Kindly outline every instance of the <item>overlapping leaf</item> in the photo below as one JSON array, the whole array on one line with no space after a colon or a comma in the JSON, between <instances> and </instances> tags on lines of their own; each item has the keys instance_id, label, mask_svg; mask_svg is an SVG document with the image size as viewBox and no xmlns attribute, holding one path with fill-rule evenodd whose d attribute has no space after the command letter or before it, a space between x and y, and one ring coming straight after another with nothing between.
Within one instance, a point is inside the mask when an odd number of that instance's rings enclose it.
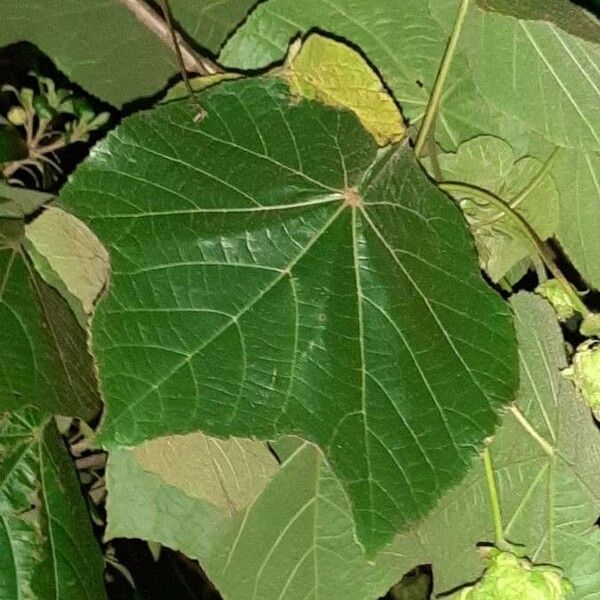
<instances>
[{"instance_id":1,"label":"overlapping leaf","mask_svg":"<svg viewBox=\"0 0 600 600\"><path fill-rule=\"evenodd\" d=\"M282 468L255 503L232 519L215 524L215 510L143 469L130 450L116 451L109 460L109 536L136 536L157 541L198 558L226 600L295 598L368 599L380 597L402 573L420 563L432 563L438 594L477 578L484 567L475 544L495 541L490 505L482 461L475 462L467 478L444 498L427 518L405 533L400 534L369 563L365 561L351 533L350 508L343 490L315 447L287 439L275 445L283 461ZM589 410L575 395L573 387L558 371L566 365L561 334L550 305L536 296L521 294L513 299L521 351L522 384L517 402L520 413L508 413L491 446L507 538L537 562L558 563L576 587L575 599L595 600L600 597L599 564L600 531L594 524L598 516L599 481L598 430L590 419ZM187 514L194 515L191 527L181 527ZM199 533L208 528L212 545Z\"/></svg>"},{"instance_id":2,"label":"overlapping leaf","mask_svg":"<svg viewBox=\"0 0 600 600\"><path fill-rule=\"evenodd\" d=\"M0 181L0 218L21 218L36 211L44 204L50 201L54 197L50 194L12 186Z\"/></svg>"},{"instance_id":3,"label":"overlapping leaf","mask_svg":"<svg viewBox=\"0 0 600 600\"><path fill-rule=\"evenodd\" d=\"M343 490L315 446L288 438L278 444L277 448L284 461L267 488L250 506L227 519L217 518L215 507L184 492L180 487L170 486L158 476L145 470L129 449L118 450L110 454L108 469L108 537L138 537L178 549L199 561L225 600L327 599L334 600L366 600L381 597L403 574L403 567L413 559L402 560L394 553L383 552L373 561L367 561L354 537L351 510Z\"/></svg>"},{"instance_id":4,"label":"overlapping leaf","mask_svg":"<svg viewBox=\"0 0 600 600\"><path fill-rule=\"evenodd\" d=\"M556 145L596 151L600 150L600 71L596 68L600 61L600 45L564 31L552 22L539 20L526 20L474 8L463 32L463 44L469 54L475 80L484 97L499 110L521 121L523 125L543 135ZM600 36L600 26L590 20L596 39Z\"/></svg>"},{"instance_id":5,"label":"overlapping leaf","mask_svg":"<svg viewBox=\"0 0 600 600\"><path fill-rule=\"evenodd\" d=\"M76 415L87 419L92 417L99 411L100 405L91 357L87 348L86 333L82 330L69 306L56 290L45 283L35 271L22 247L23 223L16 219L0 220L0 349L0 410L15 410L29 403L53 414Z\"/></svg>"},{"instance_id":6,"label":"overlapping leaf","mask_svg":"<svg viewBox=\"0 0 600 600\"><path fill-rule=\"evenodd\" d=\"M472 243L458 209L428 181L404 146L381 150L351 114L306 101L293 101L284 82L257 78L224 83L202 94L209 117L195 125L187 102L169 104L130 119L98 146L62 192L63 204L90 225L112 254L112 281L93 321L93 346L108 407L101 440L108 446L137 443L161 435L202 429L209 434L268 437L295 432L321 445L350 495L361 542L371 550L390 538L396 529L429 509L443 490L461 477L475 448L494 428L497 408L512 398L517 374L513 332L506 306L481 280Z\"/></svg>"},{"instance_id":7,"label":"overlapping leaf","mask_svg":"<svg viewBox=\"0 0 600 600\"><path fill-rule=\"evenodd\" d=\"M0 415L0 597L9 600L103 600L105 596L102 574L103 566L102 556L92 533L85 504L81 497L77 478L52 418L42 415L36 410L24 409L9 415L5 413Z\"/></svg>"},{"instance_id":8,"label":"overlapping leaf","mask_svg":"<svg viewBox=\"0 0 600 600\"><path fill-rule=\"evenodd\" d=\"M58 208L50 207L25 227L25 246L37 270L48 284L57 289L69 303L83 329L87 328L87 318L91 314L95 302L108 281L109 267L108 253L87 227L79 220Z\"/></svg>"},{"instance_id":9,"label":"overlapping leaf","mask_svg":"<svg viewBox=\"0 0 600 600\"><path fill-rule=\"evenodd\" d=\"M600 530L596 524L600 511L600 432L591 417L589 408L577 396L572 385L559 373L566 365L562 336L550 305L534 295L521 293L510 301L515 312L521 359L521 386L516 404L520 412L508 412L490 447L498 489L506 539L537 563L550 563L560 566L576 589L575 599L596 600L600 597ZM494 541L489 495L486 486L483 463L478 463L460 486L447 495L416 531L420 543L412 547L415 561L433 563L437 592L445 591L478 578L483 566L476 548L477 543Z\"/></svg>"},{"instance_id":10,"label":"overlapping leaf","mask_svg":"<svg viewBox=\"0 0 600 600\"><path fill-rule=\"evenodd\" d=\"M218 58L225 66L246 69L260 68L283 59L290 40L301 34L314 29L326 31L357 46L377 69L393 93L409 123L418 123L423 115L436 78L440 62L444 54L448 37L444 26L451 27L457 12L457 3L446 3L443 11L430 11L428 3L421 0L404 0L400 2L385 0L333 0L325 4L319 0L270 0L257 5L243 24L227 42ZM462 141L485 130L486 123L491 119L497 119L475 87L465 57L461 54L456 57L451 72L451 79L445 91L437 126L437 138L444 148L453 149Z\"/></svg>"},{"instance_id":11,"label":"overlapping leaf","mask_svg":"<svg viewBox=\"0 0 600 600\"><path fill-rule=\"evenodd\" d=\"M445 180L463 182L491 192L502 199L525 219L543 241L555 233L559 219L558 193L555 185L544 165L535 158L527 156L518 157L509 145L501 139L490 136L479 136L460 145L456 153L446 153L438 155L438 163ZM493 280L498 281L521 260L537 255L537 249L526 234L506 215L480 198L465 192L458 192L454 195L460 200L476 240L482 265Z\"/></svg>"},{"instance_id":12,"label":"overlapping leaf","mask_svg":"<svg viewBox=\"0 0 600 600\"><path fill-rule=\"evenodd\" d=\"M87 91L112 104L120 106L137 98L154 94L164 87L178 69L173 52L164 44L118 0L5 0L2 5L2 21L0 25L0 46L24 40L35 44L55 61L59 69ZM246 12L257 0L207 0L200 3L196 0L172 0L175 16L185 32L200 46L216 51L230 32L243 18Z\"/></svg>"}]
</instances>

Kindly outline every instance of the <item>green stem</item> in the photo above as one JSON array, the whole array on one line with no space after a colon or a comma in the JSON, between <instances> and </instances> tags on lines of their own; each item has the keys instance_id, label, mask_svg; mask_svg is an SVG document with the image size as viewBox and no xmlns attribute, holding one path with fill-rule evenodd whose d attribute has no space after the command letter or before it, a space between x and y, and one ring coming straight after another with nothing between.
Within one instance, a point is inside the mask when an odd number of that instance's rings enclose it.
<instances>
[{"instance_id":1,"label":"green stem","mask_svg":"<svg viewBox=\"0 0 600 600\"><path fill-rule=\"evenodd\" d=\"M495 535L495 541L497 546L500 547L504 544L504 532L502 522L502 518L497 488L489 448L486 448L483 453L483 458L485 470L486 481L492 513Z\"/></svg>"},{"instance_id":2,"label":"green stem","mask_svg":"<svg viewBox=\"0 0 600 600\"><path fill-rule=\"evenodd\" d=\"M557 147L551 154L542 167L524 188L507 203L514 211L532 191L537 187L550 171L558 155L559 148ZM492 224L502 218L503 213L501 213L480 224L478 228L484 227Z\"/></svg>"},{"instance_id":3,"label":"green stem","mask_svg":"<svg viewBox=\"0 0 600 600\"><path fill-rule=\"evenodd\" d=\"M448 73L454 56L461 31L465 21L469 5L469 0L462 0L461 5L438 72L432 93L430 96L422 125L418 133L414 150L417 158L421 156L425 143L437 114L441 100L443 90Z\"/></svg>"},{"instance_id":4,"label":"green stem","mask_svg":"<svg viewBox=\"0 0 600 600\"><path fill-rule=\"evenodd\" d=\"M525 235L531 242L548 269L561 285L570 298L577 311L584 317L588 316L591 312L582 301L577 291L560 270L553 257L551 252L524 218L503 200L494 194L482 188L464 183L452 182L442 182L437 185L443 190L451 194L455 193L477 197L482 200L496 207L510 219Z\"/></svg>"}]
</instances>

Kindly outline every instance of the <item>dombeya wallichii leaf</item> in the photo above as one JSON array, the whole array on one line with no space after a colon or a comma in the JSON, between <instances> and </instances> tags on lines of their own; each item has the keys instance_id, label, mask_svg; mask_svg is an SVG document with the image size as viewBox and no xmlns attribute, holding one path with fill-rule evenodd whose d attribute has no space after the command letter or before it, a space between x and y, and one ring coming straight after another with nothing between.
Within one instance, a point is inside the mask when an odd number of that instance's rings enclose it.
<instances>
[{"instance_id":1,"label":"dombeya wallichii leaf","mask_svg":"<svg viewBox=\"0 0 600 600\"><path fill-rule=\"evenodd\" d=\"M106 598L102 576L103 566L102 555L92 532L86 507L80 492L77 476L52 417L28 407L12 414L0 413L0 598L8 600L102 600Z\"/></svg>"},{"instance_id":2,"label":"dombeya wallichii leaf","mask_svg":"<svg viewBox=\"0 0 600 600\"><path fill-rule=\"evenodd\" d=\"M308 99L316 99L330 106L352 110L381 146L396 142L401 142L406 135L406 131L401 114L393 99L385 89L381 80L360 54L345 44L318 34L311 34L304 40L291 46L285 65L279 74L289 83L292 92Z\"/></svg>"},{"instance_id":3,"label":"dombeya wallichii leaf","mask_svg":"<svg viewBox=\"0 0 600 600\"><path fill-rule=\"evenodd\" d=\"M297 434L320 445L351 498L359 539L370 552L392 537L396 530L426 512L445 489L462 477L473 454L497 424L497 410L514 396L517 378L516 344L509 309L481 278L473 244L459 209L430 183L405 145L381 149L352 113L293 98L286 84L276 79L261 78L224 82L200 95L209 116L195 125L188 102L171 103L129 119L98 145L60 194L65 207L88 224L110 251L113 277L93 319L92 340L107 409L100 440L108 447L136 444L156 436L200 429L211 435L270 439L283 434Z\"/></svg>"}]
</instances>

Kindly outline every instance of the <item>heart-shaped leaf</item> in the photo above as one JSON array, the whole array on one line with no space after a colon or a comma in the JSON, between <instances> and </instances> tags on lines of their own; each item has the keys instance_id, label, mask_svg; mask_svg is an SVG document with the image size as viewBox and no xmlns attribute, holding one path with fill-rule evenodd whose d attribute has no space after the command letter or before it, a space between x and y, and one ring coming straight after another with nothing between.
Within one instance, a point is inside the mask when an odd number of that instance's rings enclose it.
<instances>
[{"instance_id":1,"label":"heart-shaped leaf","mask_svg":"<svg viewBox=\"0 0 600 600\"><path fill-rule=\"evenodd\" d=\"M291 97L286 83L269 78L226 82L201 95L209 116L195 125L187 101L168 104L129 119L97 147L62 192L63 204L90 225L112 254L112 281L93 321L93 348L99 364L102 390L108 406L101 437L104 445L135 444L160 435L201 430L213 435L267 438L294 432L322 447L351 497L360 540L370 551L391 537L398 528L427 511L443 491L462 476L475 450L495 426L497 409L512 398L516 386L517 364L514 334L507 305L482 281L472 241L459 209L430 183L405 145L380 149L351 113Z\"/></svg>"}]
</instances>

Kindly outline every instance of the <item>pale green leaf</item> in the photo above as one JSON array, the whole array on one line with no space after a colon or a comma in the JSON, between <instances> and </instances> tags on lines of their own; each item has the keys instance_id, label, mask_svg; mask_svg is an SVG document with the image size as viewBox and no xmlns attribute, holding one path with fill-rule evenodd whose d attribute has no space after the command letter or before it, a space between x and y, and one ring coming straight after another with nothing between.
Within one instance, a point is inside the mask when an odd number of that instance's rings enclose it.
<instances>
[{"instance_id":1,"label":"pale green leaf","mask_svg":"<svg viewBox=\"0 0 600 600\"><path fill-rule=\"evenodd\" d=\"M290 41L300 35L315 29L328 32L358 47L391 90L409 124L418 124L423 117L448 40L446 27L451 27L457 12L458 4L446 2L442 24L437 13L430 10L426 0L404 0L400 2L385 0L334 0L324 3L320 0L269 0L258 5L225 45L219 57L224 66L246 69L262 68L283 59ZM460 53L455 58L451 72L451 78L444 93L436 130L436 138L444 148L453 149L462 141L486 130L483 126L491 119L498 119L476 89L465 57Z\"/></svg>"},{"instance_id":2,"label":"pale green leaf","mask_svg":"<svg viewBox=\"0 0 600 600\"><path fill-rule=\"evenodd\" d=\"M518 157L509 145L501 139L490 136L479 136L460 145L457 152L437 155L444 180L464 182L491 192L502 199L524 217L542 240L552 237L557 227L559 218L558 193L555 184L549 175L543 171L544 165L533 157ZM482 265L493 281L499 281L520 261L537 255L537 250L528 237L508 216L479 198L462 192L454 194L460 201L476 240Z\"/></svg>"},{"instance_id":3,"label":"pale green leaf","mask_svg":"<svg viewBox=\"0 0 600 600\"><path fill-rule=\"evenodd\" d=\"M11 415L4 413L0 415L0 597L7 600L105 600L102 555L92 532L86 507L81 495L76 474L52 418L31 409L23 409Z\"/></svg>"},{"instance_id":4,"label":"pale green leaf","mask_svg":"<svg viewBox=\"0 0 600 600\"><path fill-rule=\"evenodd\" d=\"M154 94L162 89L178 71L175 54L150 31L118 0L4 0L2 6L2 21L0 25L0 46L24 40L34 43L53 60L61 71L87 91L116 106L120 106L137 98ZM244 17L246 12L257 0L172 0L174 15L190 38L200 46L216 51L227 36Z\"/></svg>"},{"instance_id":5,"label":"pale green leaf","mask_svg":"<svg viewBox=\"0 0 600 600\"><path fill-rule=\"evenodd\" d=\"M541 134L556 145L597 151L600 147L600 70L596 67L600 62L600 45L568 33L552 22L536 20L525 20L473 7L462 35L462 46L469 55L475 81L483 95L498 110L520 121L524 126Z\"/></svg>"},{"instance_id":6,"label":"pale green leaf","mask_svg":"<svg viewBox=\"0 0 600 600\"><path fill-rule=\"evenodd\" d=\"M253 504L233 517L219 520L215 507L192 497L157 476L144 471L129 449L111 451L108 467L108 537L141 537L177 549L198 560L225 600L315 600L323 598L330 600L368 600L380 597L402 577L404 564L394 555L383 552L373 561L367 561L353 535L353 522L349 505L343 490L326 465L319 450L310 444L284 439L289 450L280 470Z\"/></svg>"},{"instance_id":7,"label":"pale green leaf","mask_svg":"<svg viewBox=\"0 0 600 600\"><path fill-rule=\"evenodd\" d=\"M50 207L25 227L25 246L37 270L47 283L58 289L69 303L84 328L87 323L87 318L91 313L96 300L108 281L109 269L109 258L107 252L87 226L71 215L56 207Z\"/></svg>"},{"instance_id":8,"label":"pale green leaf","mask_svg":"<svg viewBox=\"0 0 600 600\"><path fill-rule=\"evenodd\" d=\"M170 436L151 440L131 450L135 459L141 468L162 478L166 484L176 487L189 496L206 501L221 509L224 514L232 515L249 505L259 494L278 469L278 462L265 443L245 439L233 438L224 440L209 437L198 432L183 436Z\"/></svg>"},{"instance_id":9,"label":"pale green leaf","mask_svg":"<svg viewBox=\"0 0 600 600\"><path fill-rule=\"evenodd\" d=\"M600 154L561 150L551 173L559 191L560 205L560 215L557 234L559 242L582 276L592 288L600 289L600 236L597 231L600 220Z\"/></svg>"},{"instance_id":10,"label":"pale green leaf","mask_svg":"<svg viewBox=\"0 0 600 600\"><path fill-rule=\"evenodd\" d=\"M202 93L201 100L209 115L199 124L191 120L188 102L174 102L128 119L101 143L61 192L62 204L89 225L110 251L112 272L109 288L94 316L92 340L107 409L100 440L107 446L138 443L157 436L201 429L210 435L270 438L289 433L300 434L323 448L351 497L360 540L371 550L392 537L395 530L428 510L443 491L462 476L475 450L496 425L496 411L512 398L516 385L516 356L512 325L506 305L482 280L471 240L459 209L430 183L405 145L381 150L352 114L309 101L293 101L285 82L262 77L225 82Z\"/></svg>"},{"instance_id":11,"label":"pale green leaf","mask_svg":"<svg viewBox=\"0 0 600 600\"><path fill-rule=\"evenodd\" d=\"M18 219L0 220L0 341L0 410L15 410L28 403L53 414L74 415L89 419L97 413L100 407L91 357L87 348L87 337L65 300L36 273L23 248L23 223Z\"/></svg>"},{"instance_id":12,"label":"pale green leaf","mask_svg":"<svg viewBox=\"0 0 600 600\"><path fill-rule=\"evenodd\" d=\"M292 46L285 65L278 74L289 83L292 93L310 99L316 99L330 106L348 109L355 113L363 125L375 138L380 146L402 141L406 135L406 129L400 112L378 76L360 54L345 44L318 34L312 34L307 38Z\"/></svg>"},{"instance_id":13,"label":"pale green leaf","mask_svg":"<svg viewBox=\"0 0 600 600\"><path fill-rule=\"evenodd\" d=\"M12 186L0 181L0 218L21 218L34 212L44 205L52 200L53 195L33 190Z\"/></svg>"}]
</instances>

